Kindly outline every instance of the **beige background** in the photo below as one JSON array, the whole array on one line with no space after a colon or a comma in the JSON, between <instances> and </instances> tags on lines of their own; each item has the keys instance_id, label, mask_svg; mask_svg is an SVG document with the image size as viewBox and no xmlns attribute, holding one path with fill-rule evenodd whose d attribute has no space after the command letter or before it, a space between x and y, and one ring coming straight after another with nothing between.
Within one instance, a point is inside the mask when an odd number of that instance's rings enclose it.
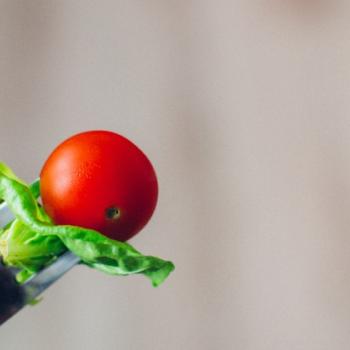
<instances>
[{"instance_id":1,"label":"beige background","mask_svg":"<svg viewBox=\"0 0 350 350\"><path fill-rule=\"evenodd\" d=\"M34 308L28 308L0 329L0 349L16 350L137 349L153 350L206 349L270 350L348 350L350 343L350 231L350 9L346 1L327 0L145 1L34 1L0 0L0 157L28 182L36 177L45 158L58 142L76 132L91 129L110 129L130 137L150 156L158 172L161 192L158 209L152 223L131 242L142 251L175 260L178 269L161 288L153 289L143 277L115 278L81 267L77 268L46 293L43 302Z\"/></svg>"}]
</instances>

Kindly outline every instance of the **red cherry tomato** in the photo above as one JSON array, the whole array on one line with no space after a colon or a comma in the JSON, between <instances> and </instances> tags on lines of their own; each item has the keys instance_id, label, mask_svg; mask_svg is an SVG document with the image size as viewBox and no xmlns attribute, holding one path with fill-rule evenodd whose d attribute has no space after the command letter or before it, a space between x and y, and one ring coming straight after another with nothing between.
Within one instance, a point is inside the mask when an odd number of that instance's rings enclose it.
<instances>
[{"instance_id":1,"label":"red cherry tomato","mask_svg":"<svg viewBox=\"0 0 350 350\"><path fill-rule=\"evenodd\" d=\"M48 158L44 165L40 175L41 185L41 196L44 208L55 224L68 224L96 230L109 237L116 240L125 241L129 239L141 230L149 220L153 213L156 206L158 194L158 186L155 172L149 160L139 148L123 136L107 131L88 131L71 137L59 145Z\"/></svg>"}]
</instances>

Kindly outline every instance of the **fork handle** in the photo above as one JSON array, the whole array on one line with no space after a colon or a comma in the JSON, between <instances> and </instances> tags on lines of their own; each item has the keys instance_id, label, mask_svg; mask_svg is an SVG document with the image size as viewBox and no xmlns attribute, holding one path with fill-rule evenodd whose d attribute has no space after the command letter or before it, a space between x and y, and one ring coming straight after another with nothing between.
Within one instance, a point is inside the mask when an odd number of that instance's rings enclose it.
<instances>
[{"instance_id":1,"label":"fork handle","mask_svg":"<svg viewBox=\"0 0 350 350\"><path fill-rule=\"evenodd\" d=\"M68 251L61 256L54 262L52 264L45 268L25 283L23 286L25 294L26 302L29 302L35 299L45 290L71 269L77 264L79 263L80 259L72 253Z\"/></svg>"},{"instance_id":2,"label":"fork handle","mask_svg":"<svg viewBox=\"0 0 350 350\"><path fill-rule=\"evenodd\" d=\"M17 312L17 310L23 306L25 302L25 294L23 288L16 282L14 277L10 271L0 265L0 324Z\"/></svg>"}]
</instances>

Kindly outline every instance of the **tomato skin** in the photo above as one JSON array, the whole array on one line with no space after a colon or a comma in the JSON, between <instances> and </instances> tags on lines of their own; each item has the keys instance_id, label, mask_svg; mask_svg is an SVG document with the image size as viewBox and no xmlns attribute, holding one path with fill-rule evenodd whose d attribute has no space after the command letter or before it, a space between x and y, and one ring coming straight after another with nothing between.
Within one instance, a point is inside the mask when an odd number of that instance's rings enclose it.
<instances>
[{"instance_id":1,"label":"tomato skin","mask_svg":"<svg viewBox=\"0 0 350 350\"><path fill-rule=\"evenodd\" d=\"M158 182L153 166L143 152L129 140L118 134L108 131L97 130L80 133L71 137L62 143L54 150L45 163L40 173L41 195L44 208L55 224L61 224L73 225L96 230L113 239L123 241L128 240L142 229L150 219L156 206L158 195Z\"/></svg>"}]
</instances>

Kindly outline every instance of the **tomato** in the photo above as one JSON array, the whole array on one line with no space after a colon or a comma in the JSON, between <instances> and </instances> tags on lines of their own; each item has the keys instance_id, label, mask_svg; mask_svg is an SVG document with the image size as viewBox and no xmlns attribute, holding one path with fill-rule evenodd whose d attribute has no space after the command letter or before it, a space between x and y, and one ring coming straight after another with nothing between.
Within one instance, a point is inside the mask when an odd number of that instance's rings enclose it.
<instances>
[{"instance_id":1,"label":"tomato","mask_svg":"<svg viewBox=\"0 0 350 350\"><path fill-rule=\"evenodd\" d=\"M157 178L153 166L143 152L133 143L121 135L107 131L88 131L73 136L62 143L54 150L45 163L40 175L41 191L41 196L44 208L55 224L68 224L96 230L113 239L123 241L128 240L142 229L150 219L156 206L158 194L158 187Z\"/></svg>"}]
</instances>

